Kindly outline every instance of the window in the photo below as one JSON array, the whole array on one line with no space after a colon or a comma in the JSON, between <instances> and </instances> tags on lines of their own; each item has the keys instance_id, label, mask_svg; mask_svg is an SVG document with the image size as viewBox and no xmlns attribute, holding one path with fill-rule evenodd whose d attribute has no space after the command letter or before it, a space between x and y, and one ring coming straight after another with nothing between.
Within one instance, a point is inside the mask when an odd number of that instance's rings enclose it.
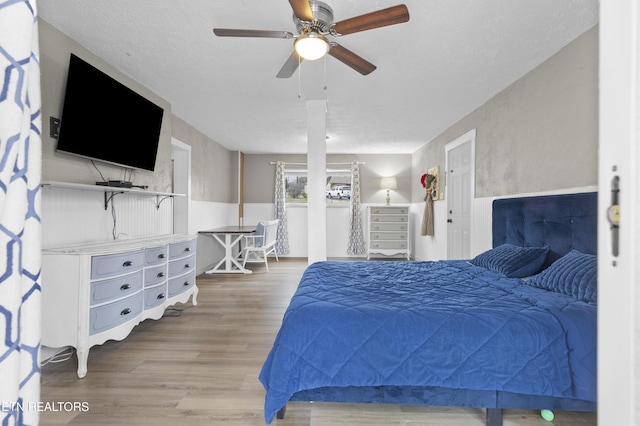
<instances>
[{"instance_id":1,"label":"window","mask_svg":"<svg viewBox=\"0 0 640 426\"><path fill-rule=\"evenodd\" d=\"M287 204L294 203L307 203L307 179L306 170L292 173L289 171L285 171L285 184L286 202Z\"/></svg>"},{"instance_id":2,"label":"window","mask_svg":"<svg viewBox=\"0 0 640 426\"><path fill-rule=\"evenodd\" d=\"M343 205L348 206L351 198L351 174L350 170L327 170L326 196L328 205ZM285 182L286 204L306 204L308 196L307 174L307 170L286 169L285 172Z\"/></svg>"}]
</instances>

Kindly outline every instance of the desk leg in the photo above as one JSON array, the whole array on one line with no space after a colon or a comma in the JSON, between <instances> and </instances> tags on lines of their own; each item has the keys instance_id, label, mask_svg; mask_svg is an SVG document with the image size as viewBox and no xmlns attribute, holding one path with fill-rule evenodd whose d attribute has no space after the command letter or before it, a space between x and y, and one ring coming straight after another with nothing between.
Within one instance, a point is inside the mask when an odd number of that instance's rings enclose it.
<instances>
[{"instance_id":1,"label":"desk leg","mask_svg":"<svg viewBox=\"0 0 640 426\"><path fill-rule=\"evenodd\" d=\"M253 271L243 268L242 265L233 257L233 247L240 242L243 236L242 234L224 234L224 240L222 240L218 234L210 234L217 242L225 248L225 256L211 269L205 272L208 273L240 273L249 274Z\"/></svg>"}]
</instances>

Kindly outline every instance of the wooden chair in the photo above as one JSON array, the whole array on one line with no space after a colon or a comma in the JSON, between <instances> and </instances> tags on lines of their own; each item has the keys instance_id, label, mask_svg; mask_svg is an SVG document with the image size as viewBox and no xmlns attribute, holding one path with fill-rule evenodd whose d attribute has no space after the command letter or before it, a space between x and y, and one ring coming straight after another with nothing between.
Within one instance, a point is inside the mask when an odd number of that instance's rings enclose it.
<instances>
[{"instance_id":1,"label":"wooden chair","mask_svg":"<svg viewBox=\"0 0 640 426\"><path fill-rule=\"evenodd\" d=\"M275 247L276 245L277 231L279 219L258 223L255 234L244 236L245 240L245 244L240 255L243 259L243 269L247 263L256 262L264 262L267 272L269 271L267 258L269 254L273 253L277 261L279 261Z\"/></svg>"}]
</instances>

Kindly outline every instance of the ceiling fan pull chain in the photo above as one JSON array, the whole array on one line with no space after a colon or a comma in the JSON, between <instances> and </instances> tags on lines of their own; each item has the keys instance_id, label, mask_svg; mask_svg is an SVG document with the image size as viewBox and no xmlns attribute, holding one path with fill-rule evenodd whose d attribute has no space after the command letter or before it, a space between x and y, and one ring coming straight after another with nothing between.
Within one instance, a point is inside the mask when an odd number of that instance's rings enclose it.
<instances>
[{"instance_id":1,"label":"ceiling fan pull chain","mask_svg":"<svg viewBox=\"0 0 640 426\"><path fill-rule=\"evenodd\" d=\"M302 57L298 56L298 98L301 99L301 58Z\"/></svg>"},{"instance_id":2,"label":"ceiling fan pull chain","mask_svg":"<svg viewBox=\"0 0 640 426\"><path fill-rule=\"evenodd\" d=\"M324 85L323 90L327 91L327 59L326 54L323 59L324 59Z\"/></svg>"}]
</instances>

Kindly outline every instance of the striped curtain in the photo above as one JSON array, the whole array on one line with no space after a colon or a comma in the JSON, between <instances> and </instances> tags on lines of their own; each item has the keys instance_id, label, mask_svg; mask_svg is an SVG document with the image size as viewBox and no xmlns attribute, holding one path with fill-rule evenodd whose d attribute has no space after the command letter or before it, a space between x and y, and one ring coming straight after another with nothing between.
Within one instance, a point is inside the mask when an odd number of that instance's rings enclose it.
<instances>
[{"instance_id":1,"label":"striped curtain","mask_svg":"<svg viewBox=\"0 0 640 426\"><path fill-rule=\"evenodd\" d=\"M285 176L285 162L277 160L276 165L275 192L274 209L274 218L280 221L278 225L277 233L276 252L280 255L285 255L290 253L288 238L288 230L286 210L286 199Z\"/></svg>"},{"instance_id":2,"label":"striped curtain","mask_svg":"<svg viewBox=\"0 0 640 426\"><path fill-rule=\"evenodd\" d=\"M354 255L358 255L366 253L366 250L363 233L361 203L360 180L359 166L356 160L351 163L351 193L349 217L349 237L348 241L347 254Z\"/></svg>"},{"instance_id":3,"label":"striped curtain","mask_svg":"<svg viewBox=\"0 0 640 426\"><path fill-rule=\"evenodd\" d=\"M36 425L39 420L37 406L40 396L39 346L40 342L40 251L41 229L40 217L41 147L41 110L38 32L35 0L0 2L0 237L0 278L0 330L5 334L0 345L0 404L4 404L0 412L0 425Z\"/></svg>"}]
</instances>

